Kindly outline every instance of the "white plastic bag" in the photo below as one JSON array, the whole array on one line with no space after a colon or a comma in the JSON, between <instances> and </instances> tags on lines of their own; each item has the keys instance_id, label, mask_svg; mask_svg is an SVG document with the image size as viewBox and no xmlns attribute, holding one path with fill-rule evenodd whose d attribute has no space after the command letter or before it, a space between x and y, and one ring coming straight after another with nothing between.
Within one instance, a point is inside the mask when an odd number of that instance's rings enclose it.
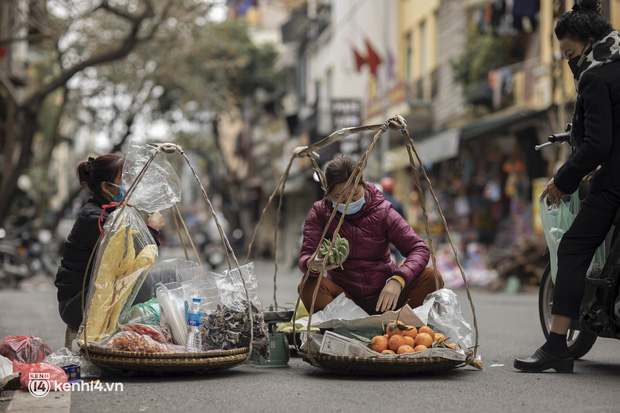
<instances>
[{"instance_id":1,"label":"white plastic bag","mask_svg":"<svg viewBox=\"0 0 620 413\"><path fill-rule=\"evenodd\" d=\"M446 288L442 288L430 294L426 297L422 306L417 308L427 308L427 302L433 302L429 309L427 323L430 326L436 331L442 332L450 341L457 342L460 340L470 349L475 345L474 332L470 325L464 318L461 311L460 303L456 294L451 290Z\"/></svg>"}]
</instances>

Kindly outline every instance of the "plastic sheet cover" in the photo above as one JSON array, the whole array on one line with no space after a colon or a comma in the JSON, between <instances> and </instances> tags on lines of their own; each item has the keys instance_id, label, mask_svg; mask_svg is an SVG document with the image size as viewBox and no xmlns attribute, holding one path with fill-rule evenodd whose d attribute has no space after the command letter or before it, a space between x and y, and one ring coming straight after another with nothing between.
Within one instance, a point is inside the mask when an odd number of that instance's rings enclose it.
<instances>
[{"instance_id":1,"label":"plastic sheet cover","mask_svg":"<svg viewBox=\"0 0 620 413\"><path fill-rule=\"evenodd\" d=\"M164 154L158 154L151 163L140 181L132 192L127 202L138 209L150 213L167 209L181 201L181 183L179 178L172 166ZM138 143L133 139L129 144L122 175L122 181L127 190L129 189L153 154L155 150L152 146Z\"/></svg>"}]
</instances>

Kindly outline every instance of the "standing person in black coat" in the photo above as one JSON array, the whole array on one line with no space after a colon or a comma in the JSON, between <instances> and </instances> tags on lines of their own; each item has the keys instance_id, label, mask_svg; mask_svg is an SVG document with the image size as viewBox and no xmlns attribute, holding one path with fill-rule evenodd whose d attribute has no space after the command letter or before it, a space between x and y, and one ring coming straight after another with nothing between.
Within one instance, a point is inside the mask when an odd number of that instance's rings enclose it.
<instances>
[{"instance_id":1,"label":"standing person in black coat","mask_svg":"<svg viewBox=\"0 0 620 413\"><path fill-rule=\"evenodd\" d=\"M583 0L560 18L555 28L555 33L560 43L560 48L573 73L578 94L574 116L571 140L578 148L576 152L557 172L542 194L557 203L564 194L571 194L577 190L581 180L593 172L590 190L573 224L563 237L558 249L558 266L553 300L551 329L547 342L528 359L515 359L514 366L521 371L535 372L554 369L558 372L573 372L573 360L567 346L566 336L572 319L579 316L580 304L584 294L586 273L596 250L606 237L620 203L620 36L602 15L599 0Z\"/></svg>"},{"instance_id":2,"label":"standing person in black coat","mask_svg":"<svg viewBox=\"0 0 620 413\"><path fill-rule=\"evenodd\" d=\"M91 158L77 166L77 174L81 185L87 185L93 194L79 212L75 223L64 245L61 263L56 276L55 285L58 290L57 294L60 316L70 329L77 330L82 321L82 286L88 263L100 235L99 222L101 216L103 221L101 226L115 208L111 207L104 209L103 206L115 202L121 202L125 195L125 189L122 184L122 173L124 158L115 154L106 154L95 159ZM156 237L165 224L163 217L158 211L149 216L147 224L152 234ZM86 289L88 289L92 268L92 262L87 274Z\"/></svg>"}]
</instances>

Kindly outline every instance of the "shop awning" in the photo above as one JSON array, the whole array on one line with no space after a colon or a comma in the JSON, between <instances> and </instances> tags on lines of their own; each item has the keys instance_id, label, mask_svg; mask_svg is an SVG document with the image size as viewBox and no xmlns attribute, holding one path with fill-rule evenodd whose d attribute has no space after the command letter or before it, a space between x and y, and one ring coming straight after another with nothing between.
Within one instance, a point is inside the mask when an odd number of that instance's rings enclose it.
<instances>
[{"instance_id":1,"label":"shop awning","mask_svg":"<svg viewBox=\"0 0 620 413\"><path fill-rule=\"evenodd\" d=\"M459 146L460 130L457 128L443 131L430 136L423 140L419 141L414 140L414 145L424 163L434 163L457 157L459 152ZM387 171L392 171L404 168L410 165L407 149L404 145L387 152L385 156L385 167Z\"/></svg>"},{"instance_id":2,"label":"shop awning","mask_svg":"<svg viewBox=\"0 0 620 413\"><path fill-rule=\"evenodd\" d=\"M485 137L489 135L495 135L508 132L515 127L520 126L525 127L530 121L543 119L547 119L547 110L538 111L532 110L521 110L505 114L499 114L493 117L476 121L461 127L462 140L466 140Z\"/></svg>"}]
</instances>

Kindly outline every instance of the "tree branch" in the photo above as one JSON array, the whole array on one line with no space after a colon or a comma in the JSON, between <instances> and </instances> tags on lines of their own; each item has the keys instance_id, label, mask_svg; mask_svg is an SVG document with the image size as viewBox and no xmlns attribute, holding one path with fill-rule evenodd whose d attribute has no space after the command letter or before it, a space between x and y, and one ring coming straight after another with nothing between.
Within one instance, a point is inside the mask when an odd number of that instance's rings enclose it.
<instances>
[{"instance_id":1,"label":"tree branch","mask_svg":"<svg viewBox=\"0 0 620 413\"><path fill-rule=\"evenodd\" d=\"M19 100L17 95L18 93L15 87L7 75L5 71L0 71L0 83L4 86L8 93L10 98L14 102L16 106L21 106L21 102Z\"/></svg>"},{"instance_id":2,"label":"tree branch","mask_svg":"<svg viewBox=\"0 0 620 413\"><path fill-rule=\"evenodd\" d=\"M41 102L49 93L62 86L77 73L88 67L94 66L103 63L119 59L128 55L138 42L138 36L142 19L133 23L130 32L120 45L115 49L94 56L69 68L45 85L37 92L32 95L25 104L29 106Z\"/></svg>"},{"instance_id":3,"label":"tree branch","mask_svg":"<svg viewBox=\"0 0 620 413\"><path fill-rule=\"evenodd\" d=\"M107 0L101 3L97 8L96 6L95 11L102 9L106 10L112 13L133 23L135 23L141 19L141 16L136 16L126 12L125 11L109 5Z\"/></svg>"}]
</instances>

